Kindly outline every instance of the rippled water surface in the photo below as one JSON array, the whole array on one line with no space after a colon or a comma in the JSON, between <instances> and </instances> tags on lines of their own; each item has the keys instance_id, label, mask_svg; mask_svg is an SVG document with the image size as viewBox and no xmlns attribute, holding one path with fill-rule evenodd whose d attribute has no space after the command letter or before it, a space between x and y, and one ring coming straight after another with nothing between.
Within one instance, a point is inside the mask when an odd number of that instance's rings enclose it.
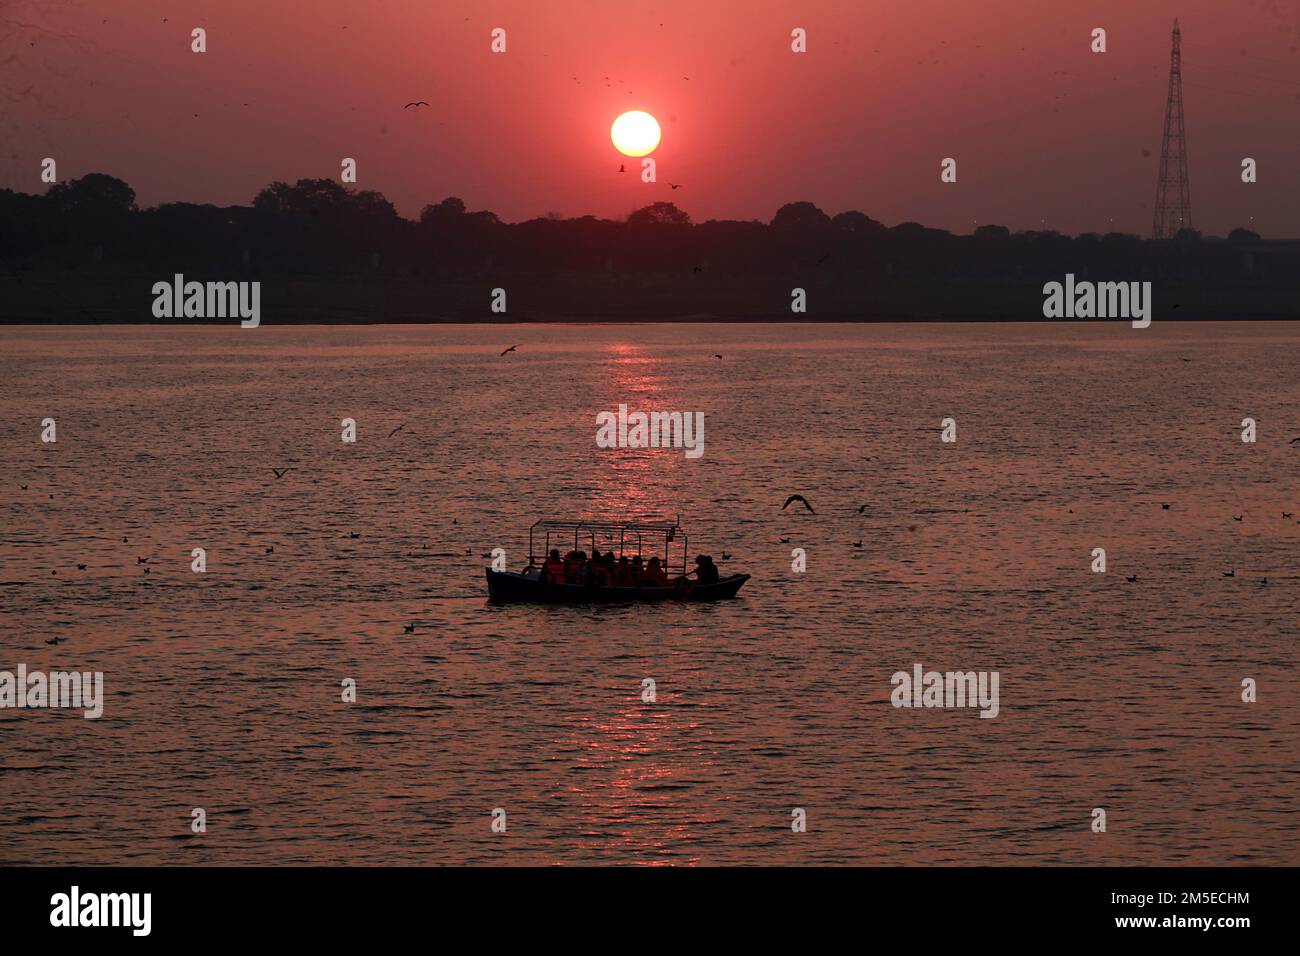
<instances>
[{"instance_id":1,"label":"rippled water surface","mask_svg":"<svg viewBox=\"0 0 1300 956\"><path fill-rule=\"evenodd\" d=\"M1297 643L1300 535L1300 437L1300 328L1292 324L1156 324L1143 332L1124 325L719 325L285 328L0 328L0 668L103 670L107 700L99 721L65 711L0 710L0 863L1120 863L1300 863ZM536 517L680 515L696 550L753 575L737 601L708 605L577 608L486 605L481 556L500 546L519 567ZM618 407L705 413L705 452L597 449L594 415ZM912 668L999 671L1000 711L892 708L890 676ZM794 491L808 496L816 514L780 505ZM957 444L939 441L943 417L957 419ZM207 549L207 574L189 570L193 547ZM207 809L208 833L190 833L194 807ZM1107 809L1107 833L1090 832L1093 807ZM1245 416L1259 422L1255 445L1239 440ZM358 421L356 445L339 440L344 417ZM793 807L807 810L808 833L790 831ZM44 417L57 419L57 443L39 441ZM806 548L807 572L791 572L792 548ZM343 679L356 679L357 703L340 702ZM507 833L490 832L495 807L507 810ZM1240 701L1246 677L1258 682L1258 703ZM1107 550L1107 573L1089 572L1097 547ZM645 677L657 682L657 702L640 699Z\"/></svg>"}]
</instances>

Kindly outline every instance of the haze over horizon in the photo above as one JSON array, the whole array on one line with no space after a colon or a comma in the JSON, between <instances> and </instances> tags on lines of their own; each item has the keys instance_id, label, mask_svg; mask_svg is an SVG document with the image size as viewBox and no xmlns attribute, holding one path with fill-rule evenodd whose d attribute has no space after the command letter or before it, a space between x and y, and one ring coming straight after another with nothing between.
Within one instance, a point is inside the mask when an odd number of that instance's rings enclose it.
<instances>
[{"instance_id":1,"label":"haze over horizon","mask_svg":"<svg viewBox=\"0 0 1300 956\"><path fill-rule=\"evenodd\" d=\"M1263 0L1227 8L1213 0L1153 0L1136 10L1122 0L1101 0L1082 11L1051 8L1026 0L995 0L977 7L940 0L852 6L827 1L695 4L668 0L643 8L578 0L439 3L424 9L387 1L317 0L310 9L250 2L181 5L171 0L0 0L0 187L41 193L40 160L55 157L61 182L100 170L129 182L143 207L173 201L245 204L271 181L338 177L342 157L358 160L358 188L383 192L407 218L449 194L512 222L544 215L619 217L658 200L674 201L695 219L769 219L783 204L807 199L832 214L854 208L890 225L909 220L965 234L981 223L1066 232L1150 232L1169 64L1169 32L1175 15L1181 23L1193 225L1208 236L1246 226L1270 238L1300 237L1300 8ZM647 185L609 142L609 124L628 108L649 110L662 124L657 183ZM807 29L808 53L790 52L790 29ZM190 29L207 29L207 53L190 52ZM1092 28L1106 28L1108 53L1089 51ZM958 161L957 183L940 183L940 160ZM489 32L506 28L508 52L492 54ZM1241 183L1243 157L1258 161L1258 183ZM403 111L411 100L426 100L430 107Z\"/></svg>"}]
</instances>

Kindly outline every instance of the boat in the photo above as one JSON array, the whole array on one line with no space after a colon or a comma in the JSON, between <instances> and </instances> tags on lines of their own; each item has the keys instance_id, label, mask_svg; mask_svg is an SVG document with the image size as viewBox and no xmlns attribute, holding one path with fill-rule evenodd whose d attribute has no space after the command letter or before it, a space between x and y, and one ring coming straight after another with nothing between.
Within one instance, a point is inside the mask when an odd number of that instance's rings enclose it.
<instances>
[{"instance_id":1,"label":"boat","mask_svg":"<svg viewBox=\"0 0 1300 956\"><path fill-rule=\"evenodd\" d=\"M534 523L529 529L529 564L521 573L485 568L489 598L494 603L555 603L568 604L676 601L712 601L735 598L750 574L721 575L718 581L703 583L687 576L688 539L677 521L670 525L628 521L575 521L543 519ZM552 548L577 551L585 544L591 550L616 551L620 559L625 555L658 556L670 579L667 587L644 586L622 587L557 582L543 579L542 566ZM673 577L669 552L677 541L681 542L680 576Z\"/></svg>"}]
</instances>

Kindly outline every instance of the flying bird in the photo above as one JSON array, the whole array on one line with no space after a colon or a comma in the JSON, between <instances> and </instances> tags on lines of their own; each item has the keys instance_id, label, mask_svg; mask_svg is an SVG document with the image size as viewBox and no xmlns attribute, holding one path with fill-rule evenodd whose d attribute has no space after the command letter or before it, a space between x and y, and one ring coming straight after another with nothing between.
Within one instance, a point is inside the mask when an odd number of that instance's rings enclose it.
<instances>
[{"instance_id":1,"label":"flying bird","mask_svg":"<svg viewBox=\"0 0 1300 956\"><path fill-rule=\"evenodd\" d=\"M415 101L413 102L408 102L403 108L404 110L410 108L423 106L427 107L430 105L425 101Z\"/></svg>"},{"instance_id":2,"label":"flying bird","mask_svg":"<svg viewBox=\"0 0 1300 956\"><path fill-rule=\"evenodd\" d=\"M273 467L271 470L273 471L277 480L283 477L284 474L291 469L287 467L283 469L277 469Z\"/></svg>"},{"instance_id":3,"label":"flying bird","mask_svg":"<svg viewBox=\"0 0 1300 956\"><path fill-rule=\"evenodd\" d=\"M1127 581L1132 582L1137 582L1139 577L1135 574L1126 578Z\"/></svg>"},{"instance_id":4,"label":"flying bird","mask_svg":"<svg viewBox=\"0 0 1300 956\"><path fill-rule=\"evenodd\" d=\"M56 636L52 638L45 641L46 644L51 645L56 645L60 643L63 639Z\"/></svg>"},{"instance_id":5,"label":"flying bird","mask_svg":"<svg viewBox=\"0 0 1300 956\"><path fill-rule=\"evenodd\" d=\"M723 356L721 354L717 354L715 353L714 357L719 360L723 360Z\"/></svg>"},{"instance_id":6,"label":"flying bird","mask_svg":"<svg viewBox=\"0 0 1300 956\"><path fill-rule=\"evenodd\" d=\"M508 353L513 352L517 349L518 345L512 345L500 353L499 357L506 355Z\"/></svg>"},{"instance_id":7,"label":"flying bird","mask_svg":"<svg viewBox=\"0 0 1300 956\"><path fill-rule=\"evenodd\" d=\"M416 626L413 622L404 626L404 633L411 634L415 632Z\"/></svg>"},{"instance_id":8,"label":"flying bird","mask_svg":"<svg viewBox=\"0 0 1300 956\"><path fill-rule=\"evenodd\" d=\"M1228 572L1223 572L1223 576L1230 578L1235 577L1235 568Z\"/></svg>"},{"instance_id":9,"label":"flying bird","mask_svg":"<svg viewBox=\"0 0 1300 956\"><path fill-rule=\"evenodd\" d=\"M1162 510L1170 510L1170 506L1171 507L1169 503L1162 503L1161 506Z\"/></svg>"},{"instance_id":10,"label":"flying bird","mask_svg":"<svg viewBox=\"0 0 1300 956\"><path fill-rule=\"evenodd\" d=\"M1243 515L1234 515L1232 520L1239 522L1243 521Z\"/></svg>"},{"instance_id":11,"label":"flying bird","mask_svg":"<svg viewBox=\"0 0 1300 956\"><path fill-rule=\"evenodd\" d=\"M669 184L672 190L676 190L680 188L680 184L674 184L670 182L669 183Z\"/></svg>"},{"instance_id":12,"label":"flying bird","mask_svg":"<svg viewBox=\"0 0 1300 956\"><path fill-rule=\"evenodd\" d=\"M266 548L264 553L269 554L273 553L274 551L274 547L273 545Z\"/></svg>"},{"instance_id":13,"label":"flying bird","mask_svg":"<svg viewBox=\"0 0 1300 956\"><path fill-rule=\"evenodd\" d=\"M795 494L789 496L786 500L782 508L783 512L791 503L798 502L802 503L810 513L817 513L802 495Z\"/></svg>"},{"instance_id":14,"label":"flying bird","mask_svg":"<svg viewBox=\"0 0 1300 956\"><path fill-rule=\"evenodd\" d=\"M87 566L86 564L77 563L77 569L80 570L86 570Z\"/></svg>"},{"instance_id":15,"label":"flying bird","mask_svg":"<svg viewBox=\"0 0 1300 956\"><path fill-rule=\"evenodd\" d=\"M1286 519L1293 517L1293 513L1287 512L1282 512L1282 518Z\"/></svg>"},{"instance_id":16,"label":"flying bird","mask_svg":"<svg viewBox=\"0 0 1300 956\"><path fill-rule=\"evenodd\" d=\"M785 537L780 537L779 539L780 543L790 543L791 538Z\"/></svg>"}]
</instances>

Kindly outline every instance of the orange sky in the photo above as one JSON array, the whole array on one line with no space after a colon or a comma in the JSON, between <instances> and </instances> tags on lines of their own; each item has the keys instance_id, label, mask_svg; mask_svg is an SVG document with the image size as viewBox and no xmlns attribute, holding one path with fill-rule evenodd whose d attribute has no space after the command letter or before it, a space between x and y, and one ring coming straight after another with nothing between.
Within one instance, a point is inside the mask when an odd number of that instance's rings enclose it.
<instances>
[{"instance_id":1,"label":"orange sky","mask_svg":"<svg viewBox=\"0 0 1300 956\"><path fill-rule=\"evenodd\" d=\"M1150 231L1173 16L1181 18L1194 225L1211 234L1245 224L1270 237L1300 237L1300 5L1290 0L900 0L717 1L467 0L0 0L0 187L41 192L40 159L56 157L61 180L100 170L128 180L143 205L175 200L245 203L270 180L338 176L342 157L357 158L360 187L382 191L408 216L448 194L512 220L545 214L618 216L655 200L671 198L696 218L769 218L780 204L806 198L832 213L853 207L891 225L908 219L967 233L976 222L1067 231ZM657 185L623 173L607 132L615 115L631 107L649 110L664 126ZM788 35L795 25L808 30L808 54L791 54ZM941 184L938 163L947 155L958 159L958 183ZM1108 53L1089 52L1089 32L1097 25L1108 29ZM196 25L208 30L208 53L191 54L189 32ZM1240 162L1247 155L1259 163L1259 183L1240 183ZM491 54L489 30L507 29L508 53ZM404 102L427 99L431 109L403 112Z\"/></svg>"}]
</instances>

